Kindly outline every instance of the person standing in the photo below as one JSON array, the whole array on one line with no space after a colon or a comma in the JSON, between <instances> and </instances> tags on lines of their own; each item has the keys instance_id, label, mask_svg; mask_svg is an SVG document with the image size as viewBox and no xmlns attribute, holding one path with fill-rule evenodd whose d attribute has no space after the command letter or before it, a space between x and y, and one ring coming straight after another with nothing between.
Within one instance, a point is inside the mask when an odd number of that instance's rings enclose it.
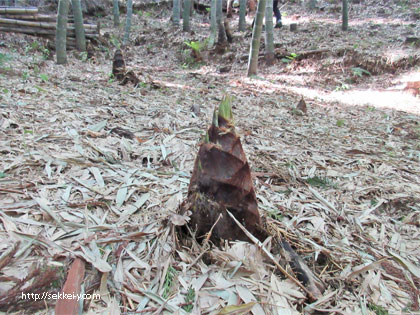
<instances>
[{"instance_id":1,"label":"person standing","mask_svg":"<svg viewBox=\"0 0 420 315\"><path fill-rule=\"evenodd\" d=\"M275 28L281 28L282 26L282 20L280 11L278 7L278 1L280 0L273 0L273 10L276 20Z\"/></svg>"},{"instance_id":2,"label":"person standing","mask_svg":"<svg viewBox=\"0 0 420 315\"><path fill-rule=\"evenodd\" d=\"M273 11L276 19L276 23L274 27L277 28L281 28L282 26L282 19L280 11L278 7L278 4L279 0L273 0ZM255 20L255 16L254 19L252 22L252 28L253 28ZM235 0L238 4L239 7L239 0ZM235 8L235 1L233 4Z\"/></svg>"}]
</instances>

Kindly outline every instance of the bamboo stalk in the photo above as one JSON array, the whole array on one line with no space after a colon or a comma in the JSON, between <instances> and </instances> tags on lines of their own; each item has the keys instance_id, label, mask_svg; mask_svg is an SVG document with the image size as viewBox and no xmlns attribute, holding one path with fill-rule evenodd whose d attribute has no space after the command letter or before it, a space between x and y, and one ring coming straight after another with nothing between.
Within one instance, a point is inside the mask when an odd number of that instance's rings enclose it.
<instances>
[{"instance_id":1,"label":"bamboo stalk","mask_svg":"<svg viewBox=\"0 0 420 315\"><path fill-rule=\"evenodd\" d=\"M55 34L55 30L44 29L29 27L19 27L1 26L0 24L0 32L8 32L21 33L31 35L49 35L54 36ZM99 36L98 34L94 33L87 33L85 34L86 38L91 39L98 38ZM68 30L68 32L67 37L71 37L75 38L75 32L72 30Z\"/></svg>"},{"instance_id":2,"label":"bamboo stalk","mask_svg":"<svg viewBox=\"0 0 420 315\"><path fill-rule=\"evenodd\" d=\"M13 19L10 19L0 18L0 24L5 24L16 25L34 27L38 27L48 29L55 29L56 27L56 23L39 22L25 21ZM86 30L95 30L97 29L97 25L91 24L85 24L83 25ZM67 29L74 29L74 24L69 23Z\"/></svg>"},{"instance_id":3,"label":"bamboo stalk","mask_svg":"<svg viewBox=\"0 0 420 315\"><path fill-rule=\"evenodd\" d=\"M34 21L52 21L50 22L56 21L56 16L50 15L33 14L29 15L24 15L4 14L0 14L0 18L13 19L25 20Z\"/></svg>"},{"instance_id":4,"label":"bamboo stalk","mask_svg":"<svg viewBox=\"0 0 420 315\"><path fill-rule=\"evenodd\" d=\"M0 18L13 19L29 21L53 22L56 22L57 18L57 15L34 14L32 14L24 15L6 14L0 14ZM74 18L73 17L69 17L68 22L72 23L74 22ZM85 24L89 24L86 19L84 23Z\"/></svg>"},{"instance_id":5,"label":"bamboo stalk","mask_svg":"<svg viewBox=\"0 0 420 315\"><path fill-rule=\"evenodd\" d=\"M0 14L34 14L38 13L38 8L32 7L34 8L29 8L11 7L4 7L0 8Z\"/></svg>"}]
</instances>

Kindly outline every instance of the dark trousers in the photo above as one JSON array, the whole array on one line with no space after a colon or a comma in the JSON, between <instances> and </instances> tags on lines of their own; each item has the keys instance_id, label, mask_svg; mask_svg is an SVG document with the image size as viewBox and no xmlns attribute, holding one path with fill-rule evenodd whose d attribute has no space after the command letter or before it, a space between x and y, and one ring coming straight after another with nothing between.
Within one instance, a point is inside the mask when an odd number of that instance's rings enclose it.
<instances>
[{"instance_id":1,"label":"dark trousers","mask_svg":"<svg viewBox=\"0 0 420 315\"><path fill-rule=\"evenodd\" d=\"M280 11L278 7L278 0L273 0L273 11L276 18L276 23L281 22L281 15Z\"/></svg>"}]
</instances>

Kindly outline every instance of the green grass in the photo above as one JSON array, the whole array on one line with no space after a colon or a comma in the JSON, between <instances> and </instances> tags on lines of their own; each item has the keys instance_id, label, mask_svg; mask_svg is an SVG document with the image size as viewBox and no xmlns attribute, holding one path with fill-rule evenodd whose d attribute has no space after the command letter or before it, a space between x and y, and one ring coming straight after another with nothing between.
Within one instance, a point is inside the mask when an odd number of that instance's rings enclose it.
<instances>
[{"instance_id":1,"label":"green grass","mask_svg":"<svg viewBox=\"0 0 420 315\"><path fill-rule=\"evenodd\" d=\"M307 178L306 181L309 185L320 188L330 188L328 187L336 188L336 185L327 178L325 177L314 176L314 177Z\"/></svg>"},{"instance_id":2,"label":"green grass","mask_svg":"<svg viewBox=\"0 0 420 315\"><path fill-rule=\"evenodd\" d=\"M184 299L185 303L190 303L187 305L185 305L181 308L183 309L187 312L189 313L192 312L194 306L193 303L195 299L195 291L193 288L189 288L187 294Z\"/></svg>"},{"instance_id":3,"label":"green grass","mask_svg":"<svg viewBox=\"0 0 420 315\"><path fill-rule=\"evenodd\" d=\"M172 285L173 287L174 280L176 276L176 271L171 265L168 269L166 274L165 277L164 286L163 284L164 291L162 295L163 298L168 298L171 291Z\"/></svg>"},{"instance_id":4,"label":"green grass","mask_svg":"<svg viewBox=\"0 0 420 315\"><path fill-rule=\"evenodd\" d=\"M374 311L376 315L387 315L389 314L388 309L387 311L384 307L371 303L369 303L368 306L369 310Z\"/></svg>"}]
</instances>

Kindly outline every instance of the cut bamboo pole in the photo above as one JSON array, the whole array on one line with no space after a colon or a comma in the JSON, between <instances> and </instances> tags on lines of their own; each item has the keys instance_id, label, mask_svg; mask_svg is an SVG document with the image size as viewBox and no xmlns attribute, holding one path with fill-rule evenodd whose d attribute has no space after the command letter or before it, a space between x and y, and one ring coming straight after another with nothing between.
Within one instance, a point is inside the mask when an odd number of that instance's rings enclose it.
<instances>
[{"instance_id":1,"label":"cut bamboo pole","mask_svg":"<svg viewBox=\"0 0 420 315\"><path fill-rule=\"evenodd\" d=\"M36 27L48 29L55 29L56 27L56 23L39 22L25 21L21 20L11 19L0 18L0 24L17 25L21 26ZM87 30L95 30L97 29L97 25L91 24L85 24L83 25L86 31ZM67 30L68 29L74 29L74 24L68 24Z\"/></svg>"},{"instance_id":2,"label":"cut bamboo pole","mask_svg":"<svg viewBox=\"0 0 420 315\"><path fill-rule=\"evenodd\" d=\"M0 18L14 19L21 20L31 21L52 22L56 22L57 18L57 15L36 14L26 14L28 15L20 14L19 15L13 14L0 14ZM72 23L74 22L74 18L72 17L68 17L68 22ZM89 24L86 19L85 21L84 19L84 24Z\"/></svg>"},{"instance_id":3,"label":"cut bamboo pole","mask_svg":"<svg viewBox=\"0 0 420 315\"><path fill-rule=\"evenodd\" d=\"M29 8L13 7L3 7L1 8L0 9L0 14L37 14L38 12L38 8L34 7Z\"/></svg>"},{"instance_id":4,"label":"cut bamboo pole","mask_svg":"<svg viewBox=\"0 0 420 315\"><path fill-rule=\"evenodd\" d=\"M30 21L38 21L51 22L56 21L57 16L37 14L25 15L5 14L0 14L0 18L13 19L25 20Z\"/></svg>"},{"instance_id":5,"label":"cut bamboo pole","mask_svg":"<svg viewBox=\"0 0 420 315\"><path fill-rule=\"evenodd\" d=\"M44 29L29 27L19 27L1 26L0 24L0 32L6 32L21 33L31 35L46 35L55 36L55 30ZM89 39L95 39L99 37L100 36L96 33L86 33L85 36ZM67 37L71 37L75 38L75 34L74 30L67 30Z\"/></svg>"}]
</instances>

